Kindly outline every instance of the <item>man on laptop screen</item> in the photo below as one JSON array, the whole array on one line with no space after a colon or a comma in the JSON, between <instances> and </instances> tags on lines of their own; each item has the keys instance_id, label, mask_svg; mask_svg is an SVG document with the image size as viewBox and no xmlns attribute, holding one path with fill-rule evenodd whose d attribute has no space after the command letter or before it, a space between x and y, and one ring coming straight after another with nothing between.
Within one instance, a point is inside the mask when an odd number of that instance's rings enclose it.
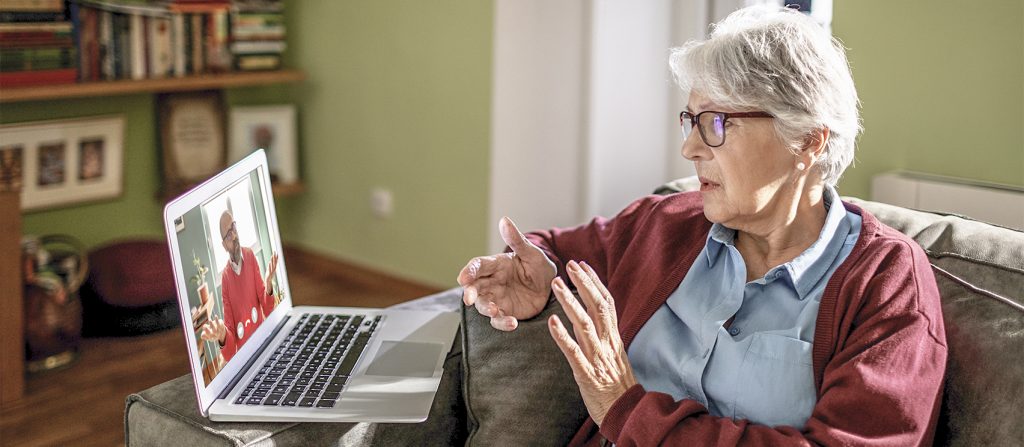
<instances>
[{"instance_id":1,"label":"man on laptop screen","mask_svg":"<svg viewBox=\"0 0 1024 447\"><path fill-rule=\"evenodd\" d=\"M237 224L229 210L225 210L220 217L220 232L224 249L229 253L230 257L221 274L222 295L224 318L210 320L203 325L201 339L208 341L217 341L221 348L221 353L226 360L230 360L239 347L247 341L251 333L270 313L276 305L273 292L272 282L277 262L277 254L272 254L265 280L262 276L252 248L242 246L239 240Z\"/></svg>"}]
</instances>

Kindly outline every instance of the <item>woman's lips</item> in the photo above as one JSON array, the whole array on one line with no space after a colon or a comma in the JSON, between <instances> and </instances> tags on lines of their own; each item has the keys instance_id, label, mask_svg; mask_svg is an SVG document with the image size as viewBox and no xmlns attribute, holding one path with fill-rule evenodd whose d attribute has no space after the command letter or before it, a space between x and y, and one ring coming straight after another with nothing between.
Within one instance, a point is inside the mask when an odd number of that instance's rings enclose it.
<instances>
[{"instance_id":1,"label":"woman's lips","mask_svg":"<svg viewBox=\"0 0 1024 447\"><path fill-rule=\"evenodd\" d=\"M711 181L703 177L698 177L700 184L700 192L707 192L719 188L720 184Z\"/></svg>"}]
</instances>

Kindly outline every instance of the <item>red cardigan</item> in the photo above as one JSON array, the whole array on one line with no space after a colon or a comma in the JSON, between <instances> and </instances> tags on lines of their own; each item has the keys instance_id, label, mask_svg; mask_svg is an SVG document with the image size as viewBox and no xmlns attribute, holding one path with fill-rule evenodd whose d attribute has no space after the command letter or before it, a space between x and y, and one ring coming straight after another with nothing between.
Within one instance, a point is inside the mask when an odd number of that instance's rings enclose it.
<instances>
[{"instance_id":1,"label":"red cardigan","mask_svg":"<svg viewBox=\"0 0 1024 447\"><path fill-rule=\"evenodd\" d=\"M621 446L686 445L931 445L939 413L947 352L939 295L929 262L922 249L910 238L884 225L868 212L844 202L845 208L862 216L861 234L851 253L830 279L822 296L813 341L813 372L818 402L804 428L762 426L743 420L711 416L703 405L691 399L676 401L668 394L646 391L640 384L631 388L614 403L600 428L589 418L572 439L572 445L599 445L602 436ZM544 250L559 268L559 274L570 285L563 266L570 260L584 260L595 269L615 298L621 336L627 349L638 331L677 288L704 245L711 223L704 218L700 193L681 193L665 196L650 196L634 202L613 219L598 218L580 227L529 233L528 238Z\"/></svg>"}]
</instances>

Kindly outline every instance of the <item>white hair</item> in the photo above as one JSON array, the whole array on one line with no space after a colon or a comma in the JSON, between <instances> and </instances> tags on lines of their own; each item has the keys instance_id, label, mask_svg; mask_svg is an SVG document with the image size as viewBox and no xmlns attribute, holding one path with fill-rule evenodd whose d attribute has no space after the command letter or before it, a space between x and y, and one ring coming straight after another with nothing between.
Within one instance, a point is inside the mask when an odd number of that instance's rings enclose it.
<instances>
[{"instance_id":1,"label":"white hair","mask_svg":"<svg viewBox=\"0 0 1024 447\"><path fill-rule=\"evenodd\" d=\"M809 133L817 129L829 128L829 136L822 154L815 164L826 184L835 185L844 171L853 162L856 137L862 129L858 110L859 102L844 47L813 19L793 9L767 6L753 6L736 11L714 26L710 38L703 41L692 41L671 50L670 65L677 83L687 93L696 90L717 104L739 110L761 110L774 115L775 131L795 154L803 147Z\"/></svg>"}]
</instances>

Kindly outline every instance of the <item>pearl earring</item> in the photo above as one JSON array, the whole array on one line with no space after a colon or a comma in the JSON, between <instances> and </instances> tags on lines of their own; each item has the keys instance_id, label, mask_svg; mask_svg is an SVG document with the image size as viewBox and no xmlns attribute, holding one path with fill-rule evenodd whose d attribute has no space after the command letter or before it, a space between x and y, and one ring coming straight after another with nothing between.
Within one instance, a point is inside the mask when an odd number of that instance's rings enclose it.
<instances>
[{"instance_id":1,"label":"pearl earring","mask_svg":"<svg viewBox=\"0 0 1024 447\"><path fill-rule=\"evenodd\" d=\"M803 171L806 167L805 163L803 162L798 162L796 166L796 167L799 171Z\"/></svg>"}]
</instances>

